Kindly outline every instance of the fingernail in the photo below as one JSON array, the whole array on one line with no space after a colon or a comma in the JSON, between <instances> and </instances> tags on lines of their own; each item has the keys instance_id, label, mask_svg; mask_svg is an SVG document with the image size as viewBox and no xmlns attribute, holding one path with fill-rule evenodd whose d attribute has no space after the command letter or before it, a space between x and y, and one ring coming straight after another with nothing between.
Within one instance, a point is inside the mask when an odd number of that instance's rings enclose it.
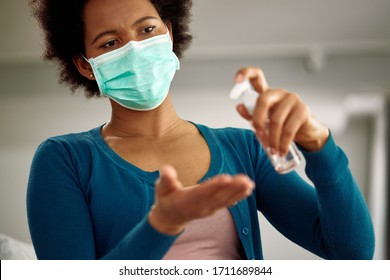
<instances>
[{"instance_id":1,"label":"fingernail","mask_svg":"<svg viewBox=\"0 0 390 280\"><path fill-rule=\"evenodd\" d=\"M237 74L235 78L235 82L241 82L242 81L244 76L241 74Z\"/></svg>"}]
</instances>

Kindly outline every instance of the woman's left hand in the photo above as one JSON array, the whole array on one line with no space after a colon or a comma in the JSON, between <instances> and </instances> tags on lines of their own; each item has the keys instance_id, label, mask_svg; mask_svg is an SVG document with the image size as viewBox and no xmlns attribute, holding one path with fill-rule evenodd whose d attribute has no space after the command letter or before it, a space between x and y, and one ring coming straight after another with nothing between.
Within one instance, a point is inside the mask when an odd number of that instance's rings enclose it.
<instances>
[{"instance_id":1,"label":"woman's left hand","mask_svg":"<svg viewBox=\"0 0 390 280\"><path fill-rule=\"evenodd\" d=\"M303 102L297 94L281 89L271 89L268 85L263 72L260 68L248 67L239 70L235 77L235 82L240 83L248 78L253 87L259 94L253 115L250 115L243 104L237 105L237 110L243 118L251 122L260 141L264 146L270 148L271 153L283 155L287 154L291 142L294 141L306 150L312 152L319 151L325 144L329 136L329 131L327 127L320 123Z\"/></svg>"}]
</instances>

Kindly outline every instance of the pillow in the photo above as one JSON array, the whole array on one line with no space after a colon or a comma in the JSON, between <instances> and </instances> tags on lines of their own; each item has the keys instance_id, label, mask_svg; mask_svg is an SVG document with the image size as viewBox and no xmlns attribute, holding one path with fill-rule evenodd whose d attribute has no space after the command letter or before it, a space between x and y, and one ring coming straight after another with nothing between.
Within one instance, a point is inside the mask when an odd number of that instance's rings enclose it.
<instances>
[{"instance_id":1,"label":"pillow","mask_svg":"<svg viewBox=\"0 0 390 280\"><path fill-rule=\"evenodd\" d=\"M31 244L19 241L6 235L0 234L0 260L37 260L33 246Z\"/></svg>"}]
</instances>

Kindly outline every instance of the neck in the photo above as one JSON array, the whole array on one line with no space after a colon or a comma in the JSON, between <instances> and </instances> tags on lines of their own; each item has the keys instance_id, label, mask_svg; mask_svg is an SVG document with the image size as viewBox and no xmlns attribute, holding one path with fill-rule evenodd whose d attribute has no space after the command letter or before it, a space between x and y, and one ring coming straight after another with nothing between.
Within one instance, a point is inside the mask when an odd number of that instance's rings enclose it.
<instances>
[{"instance_id":1,"label":"neck","mask_svg":"<svg viewBox=\"0 0 390 280\"><path fill-rule=\"evenodd\" d=\"M163 139L166 137L171 137L173 131L178 132L177 128L182 127L184 121L178 117L171 101L169 93L167 97L164 101L158 108L148 111L138 111L130 110L121 106L114 101L110 100L112 108L112 113L110 121L103 127L102 134L107 135L121 137L132 137L157 140L158 139Z\"/></svg>"}]
</instances>

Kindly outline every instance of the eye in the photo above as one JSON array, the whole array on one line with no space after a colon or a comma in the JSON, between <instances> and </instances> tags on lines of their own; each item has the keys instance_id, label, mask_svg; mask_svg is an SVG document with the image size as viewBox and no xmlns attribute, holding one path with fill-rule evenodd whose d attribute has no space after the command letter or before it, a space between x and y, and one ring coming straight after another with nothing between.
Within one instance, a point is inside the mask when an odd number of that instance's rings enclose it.
<instances>
[{"instance_id":1,"label":"eye","mask_svg":"<svg viewBox=\"0 0 390 280\"><path fill-rule=\"evenodd\" d=\"M143 34L148 34L153 32L156 28L156 26L148 26L144 28L143 28L141 32Z\"/></svg>"},{"instance_id":2,"label":"eye","mask_svg":"<svg viewBox=\"0 0 390 280\"><path fill-rule=\"evenodd\" d=\"M115 46L119 43L119 41L115 39L116 40L111 40L101 46L103 48L111 48Z\"/></svg>"}]
</instances>

